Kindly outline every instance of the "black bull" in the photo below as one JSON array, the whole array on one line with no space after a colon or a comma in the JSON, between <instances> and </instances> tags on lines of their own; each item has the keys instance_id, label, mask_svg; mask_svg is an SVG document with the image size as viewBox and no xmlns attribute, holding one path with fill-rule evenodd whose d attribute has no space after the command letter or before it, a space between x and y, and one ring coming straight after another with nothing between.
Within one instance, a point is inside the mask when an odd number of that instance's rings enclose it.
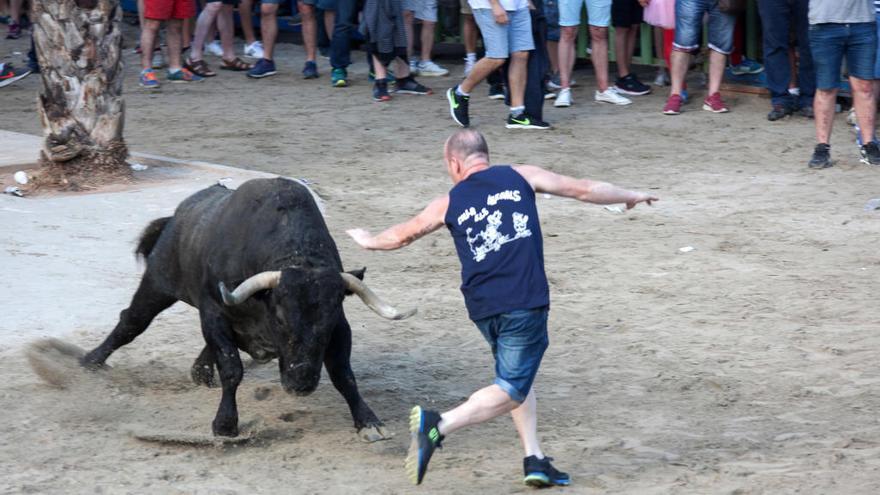
<instances>
[{"instance_id":1,"label":"black bull","mask_svg":"<svg viewBox=\"0 0 880 495\"><path fill-rule=\"evenodd\" d=\"M143 231L136 253L146 258L146 270L129 307L121 312L119 322L105 341L83 358L83 366L100 368L116 349L131 342L147 328L153 318L179 300L198 309L205 346L191 369L194 382L213 386L215 365L222 385L222 398L212 426L215 435L232 436L238 435L238 416L235 393L244 373L239 348L260 362L278 358L282 385L286 391L306 396L317 388L322 365L350 408L356 429L364 440L383 439L382 423L361 397L350 365L351 329L343 311L343 298L354 292L372 309L388 319L403 319L415 312L401 313L379 300L362 282L364 270L344 273L337 248L310 191L299 183L281 178L249 180L234 191L217 185L198 192L181 202L173 216L155 220ZM225 286L237 287L231 293Z\"/></svg>"}]
</instances>

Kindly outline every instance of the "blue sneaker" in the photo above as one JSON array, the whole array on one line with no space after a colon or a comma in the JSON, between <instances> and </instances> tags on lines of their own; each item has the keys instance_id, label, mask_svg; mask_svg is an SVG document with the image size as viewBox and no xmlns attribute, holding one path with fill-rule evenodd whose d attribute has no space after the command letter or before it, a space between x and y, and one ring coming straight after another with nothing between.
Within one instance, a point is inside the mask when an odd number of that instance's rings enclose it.
<instances>
[{"instance_id":1,"label":"blue sneaker","mask_svg":"<svg viewBox=\"0 0 880 495\"><path fill-rule=\"evenodd\" d=\"M152 69L145 69L140 73L139 84L140 86L147 89L157 89L160 87L160 83L155 73Z\"/></svg>"},{"instance_id":2,"label":"blue sneaker","mask_svg":"<svg viewBox=\"0 0 880 495\"><path fill-rule=\"evenodd\" d=\"M304 67L302 71L303 77L305 79L314 79L319 77L319 72L318 74L317 66L315 61L306 61Z\"/></svg>"},{"instance_id":3,"label":"blue sneaker","mask_svg":"<svg viewBox=\"0 0 880 495\"><path fill-rule=\"evenodd\" d=\"M744 57L739 65L731 65L730 68L731 73L738 76L756 74L758 74L764 71L764 66L756 61Z\"/></svg>"},{"instance_id":4,"label":"blue sneaker","mask_svg":"<svg viewBox=\"0 0 880 495\"><path fill-rule=\"evenodd\" d=\"M680 94L682 100L682 104L683 104L687 103L689 99L688 97L688 93L687 89L682 89L681 93Z\"/></svg>"},{"instance_id":5,"label":"blue sneaker","mask_svg":"<svg viewBox=\"0 0 880 495\"><path fill-rule=\"evenodd\" d=\"M247 71L247 76L251 78L263 78L277 74L274 62L264 58L260 58L251 70Z\"/></svg>"},{"instance_id":6,"label":"blue sneaker","mask_svg":"<svg viewBox=\"0 0 880 495\"><path fill-rule=\"evenodd\" d=\"M410 428L412 435L412 440L405 465L408 476L413 483L417 485L421 483L426 473L428 464L435 449L440 447L444 436L439 433L438 425L441 418L440 414L435 411L423 410L420 406L416 406L411 410L410 419Z\"/></svg>"},{"instance_id":7,"label":"blue sneaker","mask_svg":"<svg viewBox=\"0 0 880 495\"><path fill-rule=\"evenodd\" d=\"M347 73L346 69L342 68L333 68L331 72L331 85L334 87L344 87L348 86L347 79Z\"/></svg>"},{"instance_id":8,"label":"blue sneaker","mask_svg":"<svg viewBox=\"0 0 880 495\"><path fill-rule=\"evenodd\" d=\"M535 456L530 456L523 459L524 473L524 484L528 486L539 488L553 486L568 486L570 483L570 478L568 474L557 470L551 465L552 458L546 457L540 460Z\"/></svg>"}]
</instances>

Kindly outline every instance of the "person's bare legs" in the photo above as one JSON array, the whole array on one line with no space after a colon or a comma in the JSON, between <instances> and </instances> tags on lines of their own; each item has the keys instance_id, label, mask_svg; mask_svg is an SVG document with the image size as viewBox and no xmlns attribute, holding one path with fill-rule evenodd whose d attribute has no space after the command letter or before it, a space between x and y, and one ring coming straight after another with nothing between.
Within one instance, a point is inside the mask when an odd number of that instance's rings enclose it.
<instances>
[{"instance_id":1,"label":"person's bare legs","mask_svg":"<svg viewBox=\"0 0 880 495\"><path fill-rule=\"evenodd\" d=\"M533 387L529 392L524 402L510 412L512 418L523 446L525 457L535 456L540 459L544 458L537 435L537 413L536 398Z\"/></svg>"},{"instance_id":2,"label":"person's bare legs","mask_svg":"<svg viewBox=\"0 0 880 495\"><path fill-rule=\"evenodd\" d=\"M387 72L386 68L379 59L376 55L372 55L374 77L376 81L380 81L384 80L387 76Z\"/></svg>"},{"instance_id":3,"label":"person's bare legs","mask_svg":"<svg viewBox=\"0 0 880 495\"><path fill-rule=\"evenodd\" d=\"M167 22L166 29L166 41L168 49L168 71L173 72L182 68L181 54L182 42L182 27L183 21L180 19L171 19Z\"/></svg>"},{"instance_id":4,"label":"person's bare legs","mask_svg":"<svg viewBox=\"0 0 880 495\"><path fill-rule=\"evenodd\" d=\"M854 105L863 143L867 144L874 140L874 130L877 109L874 91L874 81L861 79L850 76L849 79L853 95ZM830 137L830 127L828 133Z\"/></svg>"},{"instance_id":5,"label":"person's bare legs","mask_svg":"<svg viewBox=\"0 0 880 495\"><path fill-rule=\"evenodd\" d=\"M264 58L271 61L273 56L274 48L277 35L277 16L278 4L262 3L260 8L261 12L261 33L264 51Z\"/></svg>"},{"instance_id":6,"label":"person's bare legs","mask_svg":"<svg viewBox=\"0 0 880 495\"><path fill-rule=\"evenodd\" d=\"M620 78L624 78L630 74L632 59L634 55L636 40L640 25L634 25L629 27L615 27L615 46L617 57L617 62L618 74Z\"/></svg>"},{"instance_id":7,"label":"person's bare legs","mask_svg":"<svg viewBox=\"0 0 880 495\"><path fill-rule=\"evenodd\" d=\"M234 7L231 5L224 4L217 16L217 28L220 34L223 53L222 58L225 61L232 61L235 59L234 40L234 22L233 13Z\"/></svg>"},{"instance_id":8,"label":"person's bare legs","mask_svg":"<svg viewBox=\"0 0 880 495\"><path fill-rule=\"evenodd\" d=\"M464 93L469 94L474 88L474 87L484 80L494 71L504 65L506 59L482 57L475 65L471 72L459 85L459 89Z\"/></svg>"},{"instance_id":9,"label":"person's bare legs","mask_svg":"<svg viewBox=\"0 0 880 495\"><path fill-rule=\"evenodd\" d=\"M334 31L335 23L335 11L325 10L323 13L325 32L328 33L328 38L332 39L332 35Z\"/></svg>"},{"instance_id":10,"label":"person's bare legs","mask_svg":"<svg viewBox=\"0 0 880 495\"><path fill-rule=\"evenodd\" d=\"M301 1L297 2L302 21L302 32L303 42L306 54L306 61L314 62L316 59L317 35L317 24L314 5L309 5Z\"/></svg>"},{"instance_id":11,"label":"person's bare legs","mask_svg":"<svg viewBox=\"0 0 880 495\"><path fill-rule=\"evenodd\" d=\"M141 53L141 59L142 69L152 69L152 55L154 48L157 44L158 32L161 25L161 21L152 19L144 19L141 25L141 34L140 43L142 52Z\"/></svg>"},{"instance_id":12,"label":"person's bare legs","mask_svg":"<svg viewBox=\"0 0 880 495\"><path fill-rule=\"evenodd\" d=\"M547 41L546 44L548 54L550 61L551 70L552 74L557 74L559 71L559 56L558 49L559 42L555 41Z\"/></svg>"},{"instance_id":13,"label":"person's bare legs","mask_svg":"<svg viewBox=\"0 0 880 495\"><path fill-rule=\"evenodd\" d=\"M414 12L409 10L404 9L403 12L404 24L407 40L407 55L408 59L412 59L413 57L414 35L413 37L414 29Z\"/></svg>"},{"instance_id":14,"label":"person's bare legs","mask_svg":"<svg viewBox=\"0 0 880 495\"><path fill-rule=\"evenodd\" d=\"M560 85L563 89L570 88L570 82L575 60L575 43L577 36L578 26L562 26L560 40L558 44L558 60L560 79Z\"/></svg>"},{"instance_id":15,"label":"person's bare legs","mask_svg":"<svg viewBox=\"0 0 880 495\"><path fill-rule=\"evenodd\" d=\"M512 411L522 404L511 399L510 395L497 385L493 384L477 391L469 397L467 401L453 409L441 414L441 420L437 425L441 435L447 435L468 426L481 423Z\"/></svg>"},{"instance_id":16,"label":"person's bare legs","mask_svg":"<svg viewBox=\"0 0 880 495\"><path fill-rule=\"evenodd\" d=\"M670 68L671 84L671 88L670 95L681 95L683 88L691 56L689 53L673 49L670 58L672 67Z\"/></svg>"},{"instance_id":17,"label":"person's bare legs","mask_svg":"<svg viewBox=\"0 0 880 495\"><path fill-rule=\"evenodd\" d=\"M526 84L528 53L527 51L518 51L512 53L510 57L510 63L508 71L508 82L509 86L511 107L520 107L524 106L524 96Z\"/></svg>"},{"instance_id":18,"label":"person's bare legs","mask_svg":"<svg viewBox=\"0 0 880 495\"><path fill-rule=\"evenodd\" d=\"M253 27L252 16L253 0L241 0L238 8L242 29L246 44L251 44L256 41L255 32Z\"/></svg>"},{"instance_id":19,"label":"person's bare legs","mask_svg":"<svg viewBox=\"0 0 880 495\"><path fill-rule=\"evenodd\" d=\"M23 0L10 0L9 5L9 14L10 18L9 23L12 24L19 24L21 19L21 13L23 2Z\"/></svg>"},{"instance_id":20,"label":"person's bare legs","mask_svg":"<svg viewBox=\"0 0 880 495\"><path fill-rule=\"evenodd\" d=\"M608 27L589 26L589 30L591 39L591 59L596 74L598 90L602 92L606 91L609 86L608 47Z\"/></svg>"},{"instance_id":21,"label":"person's bare legs","mask_svg":"<svg viewBox=\"0 0 880 495\"><path fill-rule=\"evenodd\" d=\"M421 61L427 62L431 60L432 53L434 42L435 22L421 20L422 25L420 38L421 44Z\"/></svg>"},{"instance_id":22,"label":"person's bare legs","mask_svg":"<svg viewBox=\"0 0 880 495\"><path fill-rule=\"evenodd\" d=\"M816 137L818 143L830 144L830 137L832 129L838 89L826 90L817 88L814 98L814 107L816 131Z\"/></svg>"},{"instance_id":23,"label":"person's bare legs","mask_svg":"<svg viewBox=\"0 0 880 495\"><path fill-rule=\"evenodd\" d=\"M710 49L709 85L708 89L710 95L714 94L720 91L720 87L723 80L723 77L726 65L727 55Z\"/></svg>"},{"instance_id":24,"label":"person's bare legs","mask_svg":"<svg viewBox=\"0 0 880 495\"><path fill-rule=\"evenodd\" d=\"M192 41L196 17L191 17L184 20L182 24L182 51L189 49Z\"/></svg>"},{"instance_id":25,"label":"person's bare legs","mask_svg":"<svg viewBox=\"0 0 880 495\"><path fill-rule=\"evenodd\" d=\"M466 54L476 53L477 45L478 29L473 15L463 14L463 41L466 52Z\"/></svg>"},{"instance_id":26,"label":"person's bare legs","mask_svg":"<svg viewBox=\"0 0 880 495\"><path fill-rule=\"evenodd\" d=\"M145 21L144 15L145 9L144 0L137 0L137 4L139 20L139 25L142 30L146 22Z\"/></svg>"},{"instance_id":27,"label":"person's bare legs","mask_svg":"<svg viewBox=\"0 0 880 495\"><path fill-rule=\"evenodd\" d=\"M203 60L204 52L204 46L208 41L207 36L211 26L215 23L223 5L220 1L215 1L207 3L197 18L195 32L190 52L190 60L195 61Z\"/></svg>"}]
</instances>

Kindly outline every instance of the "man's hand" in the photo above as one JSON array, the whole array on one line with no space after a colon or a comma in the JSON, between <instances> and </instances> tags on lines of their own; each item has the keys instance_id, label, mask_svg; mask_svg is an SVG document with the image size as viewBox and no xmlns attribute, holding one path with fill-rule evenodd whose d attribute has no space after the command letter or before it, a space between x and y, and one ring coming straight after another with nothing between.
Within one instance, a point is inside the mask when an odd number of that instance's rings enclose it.
<instances>
[{"instance_id":1,"label":"man's hand","mask_svg":"<svg viewBox=\"0 0 880 495\"><path fill-rule=\"evenodd\" d=\"M501 25L506 25L509 21L506 11L497 2L493 2L492 9L495 22Z\"/></svg>"},{"instance_id":2,"label":"man's hand","mask_svg":"<svg viewBox=\"0 0 880 495\"><path fill-rule=\"evenodd\" d=\"M633 192L632 198L626 201L626 205L627 209L631 209L635 207L638 203L644 202L651 206L653 201L658 201L658 198L644 193L638 192Z\"/></svg>"},{"instance_id":3,"label":"man's hand","mask_svg":"<svg viewBox=\"0 0 880 495\"><path fill-rule=\"evenodd\" d=\"M353 238L356 243L362 247L367 249L371 249L373 245L373 237L366 229L350 229L345 232Z\"/></svg>"},{"instance_id":4,"label":"man's hand","mask_svg":"<svg viewBox=\"0 0 880 495\"><path fill-rule=\"evenodd\" d=\"M651 0L638 0L640 5L644 8L645 7L647 7L650 3Z\"/></svg>"}]
</instances>

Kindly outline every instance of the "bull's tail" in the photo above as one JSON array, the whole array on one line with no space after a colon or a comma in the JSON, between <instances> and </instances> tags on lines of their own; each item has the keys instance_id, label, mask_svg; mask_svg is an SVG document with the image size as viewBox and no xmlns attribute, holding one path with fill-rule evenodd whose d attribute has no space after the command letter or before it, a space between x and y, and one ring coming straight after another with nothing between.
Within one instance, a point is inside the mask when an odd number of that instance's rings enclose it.
<instances>
[{"instance_id":1,"label":"bull's tail","mask_svg":"<svg viewBox=\"0 0 880 495\"><path fill-rule=\"evenodd\" d=\"M135 253L140 258L147 258L153 249L166 225L173 217L163 217L152 221L144 230L140 237Z\"/></svg>"}]
</instances>

